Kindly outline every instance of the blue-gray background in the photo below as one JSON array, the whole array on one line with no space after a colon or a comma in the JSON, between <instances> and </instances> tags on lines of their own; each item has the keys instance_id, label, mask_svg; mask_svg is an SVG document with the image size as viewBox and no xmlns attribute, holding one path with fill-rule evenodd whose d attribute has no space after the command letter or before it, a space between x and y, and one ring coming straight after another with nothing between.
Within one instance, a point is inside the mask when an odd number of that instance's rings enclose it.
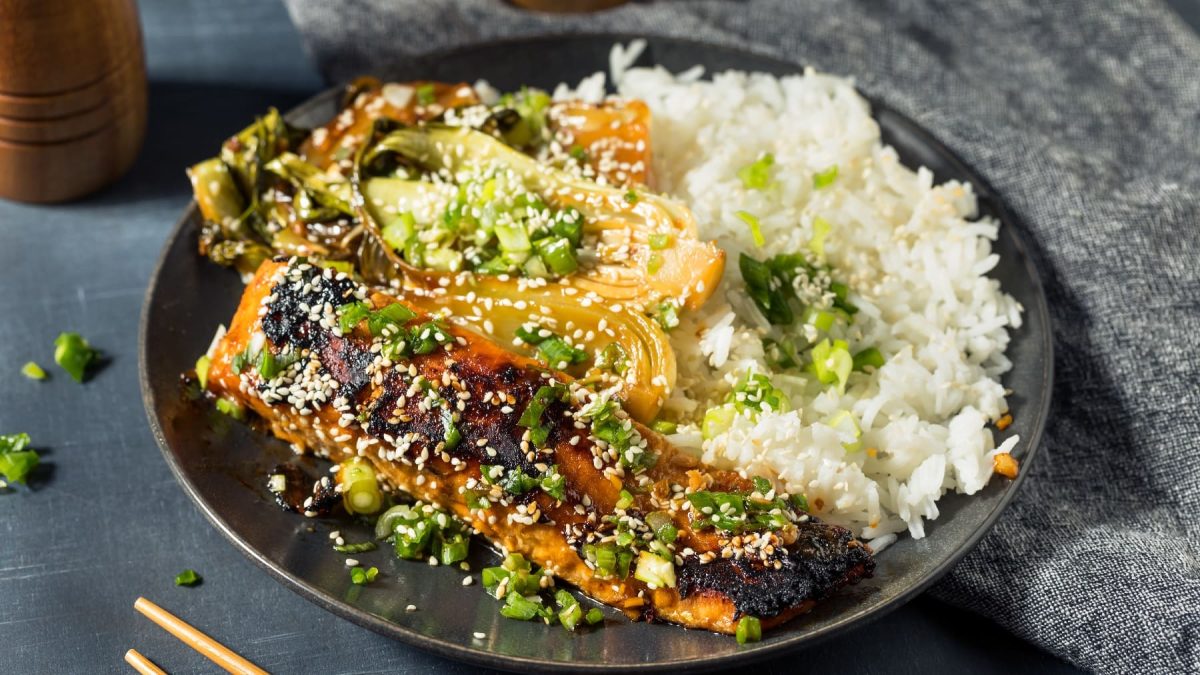
<instances>
[{"instance_id":1,"label":"blue-gray background","mask_svg":"<svg viewBox=\"0 0 1200 675\"><path fill-rule=\"evenodd\" d=\"M136 325L145 285L166 235L191 196L182 168L213 153L221 140L267 106L291 107L323 86L277 0L142 0L141 5L150 74L150 124L145 149L131 173L110 189L68 206L38 207L0 203L0 433L29 432L47 462L29 489L0 495L0 643L7 672L102 672L123 670L123 651L134 646L172 673L214 671L210 664L132 611L133 599L146 594L270 671L278 672L470 672L470 667L449 663L371 633L316 608L270 579L227 544L190 504L169 473L147 429L137 385ZM1072 671L1071 667L1009 635L989 621L924 597L873 624L797 656L767 664L765 672L841 671L870 673ZM29 359L52 367L52 340L62 330L78 330L106 353L109 363L82 387L55 370L47 383L28 382L16 372ZM171 578L186 566L199 570L206 582L196 589L175 588ZM1194 28L1200 25L1200 2L1177 0L1173 3Z\"/></svg>"}]
</instances>

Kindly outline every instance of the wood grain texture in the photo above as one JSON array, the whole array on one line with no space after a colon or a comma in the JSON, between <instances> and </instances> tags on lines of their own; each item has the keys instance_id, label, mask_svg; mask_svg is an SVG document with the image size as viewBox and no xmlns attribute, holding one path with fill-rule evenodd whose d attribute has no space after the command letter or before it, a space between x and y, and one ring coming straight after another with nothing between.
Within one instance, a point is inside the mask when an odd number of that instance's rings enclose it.
<instances>
[{"instance_id":1,"label":"wood grain texture","mask_svg":"<svg viewBox=\"0 0 1200 675\"><path fill-rule=\"evenodd\" d=\"M145 128L146 102L145 64L135 0L0 0L0 197L31 202L59 202L79 197L115 180L127 170L140 150Z\"/></svg>"}]
</instances>

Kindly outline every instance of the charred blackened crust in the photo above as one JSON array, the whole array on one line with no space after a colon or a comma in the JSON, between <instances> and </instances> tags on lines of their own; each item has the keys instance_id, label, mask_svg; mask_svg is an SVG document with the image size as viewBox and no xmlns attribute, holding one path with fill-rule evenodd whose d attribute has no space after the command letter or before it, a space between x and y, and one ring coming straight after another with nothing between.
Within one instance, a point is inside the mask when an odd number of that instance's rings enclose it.
<instances>
[{"instance_id":1,"label":"charred blackened crust","mask_svg":"<svg viewBox=\"0 0 1200 675\"><path fill-rule=\"evenodd\" d=\"M703 564L697 556L686 557L677 571L678 589L681 598L709 594L723 596L732 602L739 614L765 618L778 616L812 601L821 600L840 588L873 574L875 562L868 548L852 537L851 533L843 528L812 521L801 524L798 539L776 559L781 564L778 568L770 561L765 563L757 558L720 558Z\"/></svg>"}]
</instances>

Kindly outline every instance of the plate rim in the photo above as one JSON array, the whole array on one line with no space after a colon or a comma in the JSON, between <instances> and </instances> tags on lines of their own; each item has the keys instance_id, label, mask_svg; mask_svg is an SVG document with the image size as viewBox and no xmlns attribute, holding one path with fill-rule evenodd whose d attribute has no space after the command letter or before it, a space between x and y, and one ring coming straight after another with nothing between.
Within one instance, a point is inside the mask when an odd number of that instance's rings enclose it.
<instances>
[{"instance_id":1,"label":"plate rim","mask_svg":"<svg viewBox=\"0 0 1200 675\"><path fill-rule=\"evenodd\" d=\"M143 298L138 331L138 364L140 392L151 432L171 472L186 494L211 524L244 555L280 583L317 606L372 631L439 656L471 664L523 672L557 672L568 666L576 672L691 672L745 665L811 647L853 628L861 628L904 605L946 575L988 533L1022 487L1040 448L1053 398L1054 364L1053 330L1042 275L1027 238L1025 223L1014 215L989 182L933 134L907 115L855 87L870 105L873 119L883 112L897 118L929 148L960 173L968 176L978 199L987 201L997 220L1010 232L1015 249L1022 256L1025 275L1031 280L1036 305L1024 309L1035 312L1044 328L1040 347L1045 359L1040 385L1043 396L1028 438L1023 440L1022 469L979 525L954 551L908 588L877 605L845 612L829 624L811 633L801 633L780 641L747 646L734 653L640 664L577 663L504 654L453 642L387 620L333 597L276 564L238 535L212 508L177 460L159 422L157 401L151 384L147 359L151 309L173 245L199 215L195 200L190 201L164 241ZM467 43L411 58L415 61L455 58L480 50L577 40L606 40L615 44L640 39L696 48L718 48L766 59L801 73L805 66L789 57L761 49L683 38L630 33L584 31L580 32L509 37ZM345 85L336 85L318 92L283 114L290 119L339 97Z\"/></svg>"}]
</instances>

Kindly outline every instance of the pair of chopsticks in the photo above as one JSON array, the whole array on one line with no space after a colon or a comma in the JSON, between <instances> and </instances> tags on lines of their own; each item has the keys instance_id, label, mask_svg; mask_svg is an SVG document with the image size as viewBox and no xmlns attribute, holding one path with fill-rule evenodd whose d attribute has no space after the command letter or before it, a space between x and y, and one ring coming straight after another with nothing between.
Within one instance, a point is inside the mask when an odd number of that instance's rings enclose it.
<instances>
[{"instance_id":1,"label":"pair of chopsticks","mask_svg":"<svg viewBox=\"0 0 1200 675\"><path fill-rule=\"evenodd\" d=\"M165 630L228 672L237 675L269 675L265 671L179 618L143 597L139 597L134 604L135 609ZM130 649L125 656L126 662L142 675L165 675L163 670L134 649Z\"/></svg>"}]
</instances>

